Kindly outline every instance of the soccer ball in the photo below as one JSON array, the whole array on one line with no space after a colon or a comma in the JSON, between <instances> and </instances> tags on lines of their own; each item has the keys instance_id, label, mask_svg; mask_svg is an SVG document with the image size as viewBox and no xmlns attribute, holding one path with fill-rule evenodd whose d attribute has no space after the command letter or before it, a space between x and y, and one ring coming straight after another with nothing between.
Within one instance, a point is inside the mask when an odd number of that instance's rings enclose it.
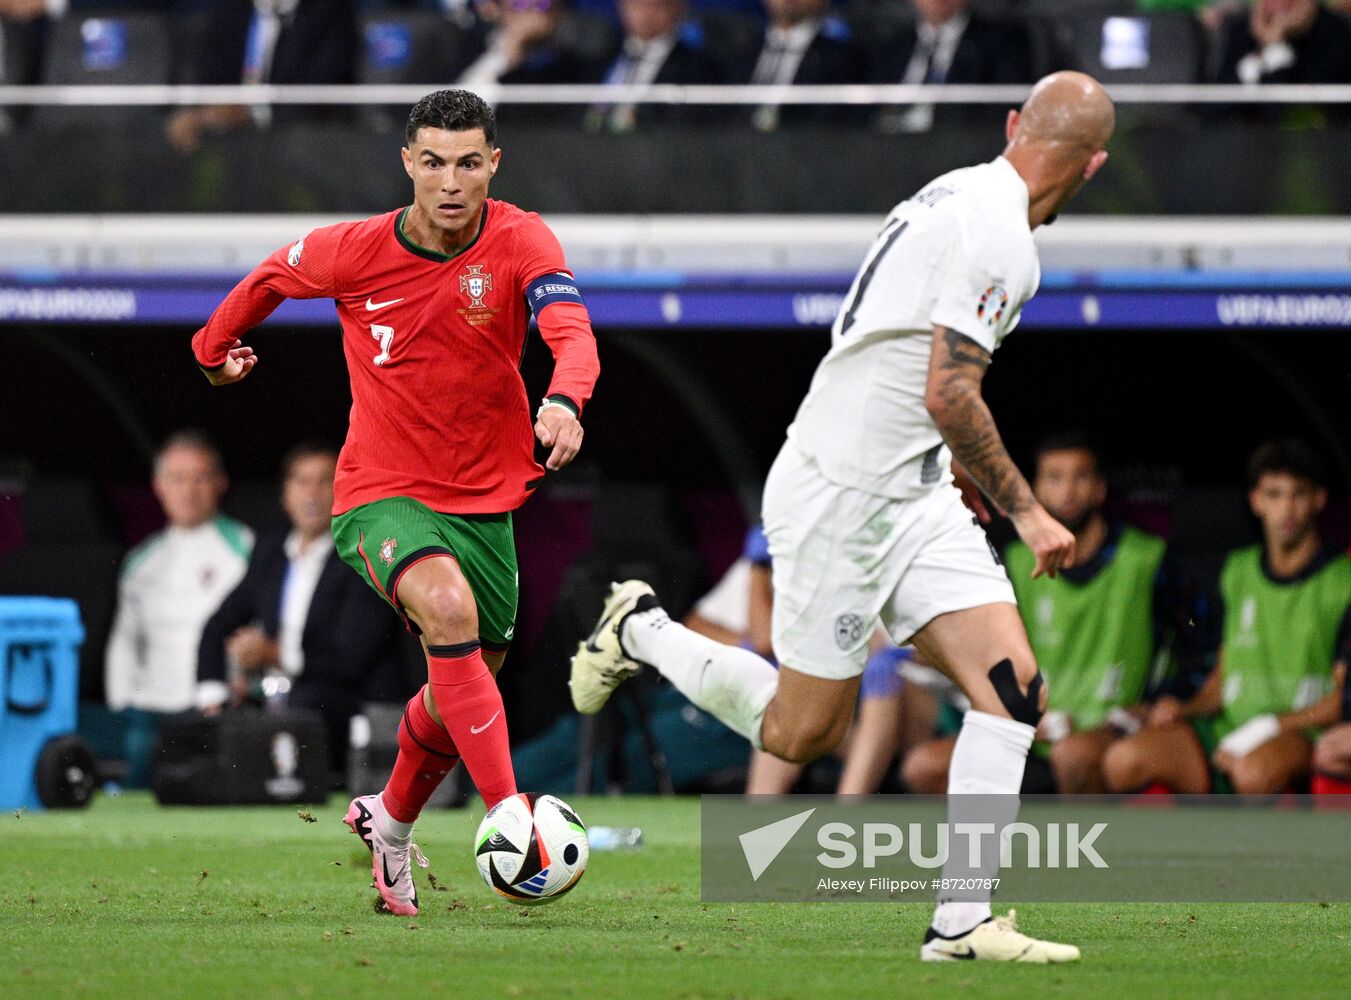
<instances>
[{"instance_id":1,"label":"soccer ball","mask_svg":"<svg viewBox=\"0 0 1351 1000\"><path fill-rule=\"evenodd\" d=\"M486 884L501 896L519 905L537 905L552 901L572 889L582 877L590 857L586 828L571 807L554 796L520 793L503 800L490 809L479 827L475 843L475 859L480 873Z\"/></svg>"}]
</instances>

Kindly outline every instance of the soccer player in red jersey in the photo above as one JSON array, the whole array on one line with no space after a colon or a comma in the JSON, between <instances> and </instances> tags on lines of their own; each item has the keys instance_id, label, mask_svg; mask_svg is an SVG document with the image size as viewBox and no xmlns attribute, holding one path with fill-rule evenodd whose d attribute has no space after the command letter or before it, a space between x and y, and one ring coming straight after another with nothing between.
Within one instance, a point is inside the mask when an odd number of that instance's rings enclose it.
<instances>
[{"instance_id":1,"label":"soccer player in red jersey","mask_svg":"<svg viewBox=\"0 0 1351 1000\"><path fill-rule=\"evenodd\" d=\"M234 288L192 340L197 362L214 386L239 382L255 368L259 357L239 339L288 298L334 298L341 325L353 404L336 474L333 533L339 553L420 634L428 659L428 684L408 703L399 732L399 756L383 793L354 799L345 820L371 850L374 879L386 910L403 916L418 913L410 857L427 864L411 838L413 822L437 785L461 757L488 808L516 792L503 705L495 679L513 635L518 586L511 514L542 481L544 471L534 459L534 438L550 449L548 469L562 469L577 455L584 434L579 419L600 371L588 313L556 237L538 216L486 195L501 158L492 108L467 90L442 90L424 97L410 112L402 157L415 192L412 206L361 221L320 228L273 254ZM532 313L556 361L552 381L533 423L519 368Z\"/></svg>"}]
</instances>

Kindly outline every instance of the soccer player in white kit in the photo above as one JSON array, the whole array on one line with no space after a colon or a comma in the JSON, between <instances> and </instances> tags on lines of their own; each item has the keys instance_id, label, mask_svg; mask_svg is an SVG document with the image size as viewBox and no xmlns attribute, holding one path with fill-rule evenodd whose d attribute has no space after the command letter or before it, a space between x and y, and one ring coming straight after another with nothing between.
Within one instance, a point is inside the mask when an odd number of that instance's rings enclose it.
<instances>
[{"instance_id":1,"label":"soccer player in white kit","mask_svg":"<svg viewBox=\"0 0 1351 1000\"><path fill-rule=\"evenodd\" d=\"M871 633L879 619L898 644L909 643L960 685L970 701L950 764L948 793L1016 796L1047 695L1004 571L953 480L953 457L1010 520L1036 556L1035 576L1073 564L1075 537L1044 510L1010 458L980 393L984 371L1038 286L1040 271L1031 232L1058 212L1103 165L1115 118L1113 104L1095 79L1064 71L1040 80L1021 109L1008 114L1005 151L995 161L946 173L893 209L870 250L834 323L831 349L822 361L766 482L762 517L773 560L773 640L780 670L745 650L716 643L671 621L641 580L615 586L595 630L574 655L570 685L577 710L594 714L623 679L650 663L695 703L762 748L788 761L809 762L835 749L852 719ZM980 959L1047 963L1077 960L1077 947L1026 937L1008 917L993 917L987 893L981 899L940 899L920 952L924 960Z\"/></svg>"}]
</instances>

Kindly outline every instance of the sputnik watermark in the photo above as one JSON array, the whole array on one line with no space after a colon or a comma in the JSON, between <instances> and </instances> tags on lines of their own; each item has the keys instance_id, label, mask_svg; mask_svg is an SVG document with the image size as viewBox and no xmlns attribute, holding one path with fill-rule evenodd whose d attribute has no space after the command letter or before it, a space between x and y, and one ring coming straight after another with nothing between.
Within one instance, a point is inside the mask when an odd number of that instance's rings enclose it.
<instances>
[{"instance_id":1,"label":"sputnik watermark","mask_svg":"<svg viewBox=\"0 0 1351 1000\"><path fill-rule=\"evenodd\" d=\"M701 893L708 901L896 901L925 898L988 899L991 893L1016 901L1351 901L1351 839L1345 835L1347 813L1317 799L1269 801L1210 797L1159 802L1157 797L1075 798L956 795L946 798L887 796L840 800L805 796L757 800L731 796L705 796L701 821Z\"/></svg>"},{"instance_id":2,"label":"sputnik watermark","mask_svg":"<svg viewBox=\"0 0 1351 1000\"><path fill-rule=\"evenodd\" d=\"M1096 868L1110 867L1095 847L1095 841L1108 830L1107 822L1094 823L1085 830L1076 822L1046 824L1042 826L1016 822L1000 827L994 823L970 822L927 824L916 822L906 824L867 822L858 825L838 821L821 824L816 831L816 843L822 850L814 856L818 863L830 869L875 868L881 860L904 855L912 866L922 869L943 869L951 860L977 872L996 865L1003 869L1019 864L1025 868L1079 868L1084 862ZM817 810L811 809L743 833L738 837L752 880L757 881ZM836 889L835 880L823 879L820 888ZM868 888L884 888L875 879ZM860 880L848 880L848 886L860 885Z\"/></svg>"},{"instance_id":3,"label":"sputnik watermark","mask_svg":"<svg viewBox=\"0 0 1351 1000\"><path fill-rule=\"evenodd\" d=\"M1007 868L1019 864L1027 868L1079 868L1084 861L1096 868L1110 867L1093 845L1109 826L1099 821L1084 831L1079 823L1047 824L1043 827L1018 822L999 828L993 823L942 823L926 828L926 824L910 823L905 831L895 823L863 823L861 830L848 823L834 822L819 827L816 840L823 849L815 859L827 868L853 868L862 859L863 868L875 868L880 859L896 857L906 848L909 863L921 869L942 869L953 859L976 871L993 865L997 842L998 867ZM925 852L925 833L931 833L931 852ZM1022 851L1017 853L1019 839Z\"/></svg>"}]
</instances>

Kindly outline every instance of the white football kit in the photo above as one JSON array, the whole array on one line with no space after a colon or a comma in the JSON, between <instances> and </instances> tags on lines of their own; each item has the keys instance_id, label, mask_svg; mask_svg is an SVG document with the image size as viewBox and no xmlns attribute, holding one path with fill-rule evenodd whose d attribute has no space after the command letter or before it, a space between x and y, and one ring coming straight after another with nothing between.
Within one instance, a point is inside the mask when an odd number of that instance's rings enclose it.
<instances>
[{"instance_id":1,"label":"white football kit","mask_svg":"<svg viewBox=\"0 0 1351 1000\"><path fill-rule=\"evenodd\" d=\"M831 348L820 365L766 482L762 515L773 561L773 640L778 661L813 676L843 680L863 672L869 638L878 619L901 645L939 614L995 603L1017 603L995 552L951 480L951 456L924 404L934 326L956 330L992 353L1017 323L1022 306L1036 292L1041 272L1028 221L1028 189L1010 163L1001 156L992 162L947 173L892 210L862 265L833 325Z\"/></svg>"}]
</instances>

